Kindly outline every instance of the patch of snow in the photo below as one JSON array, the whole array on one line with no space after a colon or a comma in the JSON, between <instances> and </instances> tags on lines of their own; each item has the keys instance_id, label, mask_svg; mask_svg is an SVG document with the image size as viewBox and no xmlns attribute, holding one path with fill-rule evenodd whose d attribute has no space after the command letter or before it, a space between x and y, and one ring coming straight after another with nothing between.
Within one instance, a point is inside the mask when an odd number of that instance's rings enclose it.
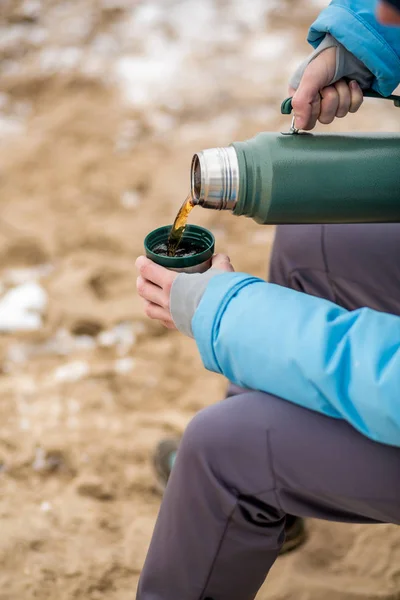
<instances>
[{"instance_id":1,"label":"patch of snow","mask_svg":"<svg viewBox=\"0 0 400 600\"><path fill-rule=\"evenodd\" d=\"M23 122L19 119L17 117L1 115L0 113L0 137L19 135L25 131L25 127Z\"/></svg>"},{"instance_id":2,"label":"patch of snow","mask_svg":"<svg viewBox=\"0 0 400 600\"><path fill-rule=\"evenodd\" d=\"M9 95L5 93L1 92L0 93L0 110L5 108L5 107L8 103L10 99Z\"/></svg>"},{"instance_id":3,"label":"patch of snow","mask_svg":"<svg viewBox=\"0 0 400 600\"><path fill-rule=\"evenodd\" d=\"M147 116L147 123L155 132L163 134L171 131L176 125L176 120L171 115L164 113L160 111L154 110Z\"/></svg>"},{"instance_id":4,"label":"patch of snow","mask_svg":"<svg viewBox=\"0 0 400 600\"><path fill-rule=\"evenodd\" d=\"M71 416L67 418L66 422L66 426L70 429L76 429L80 427L80 420L74 416Z\"/></svg>"},{"instance_id":5,"label":"patch of snow","mask_svg":"<svg viewBox=\"0 0 400 600\"><path fill-rule=\"evenodd\" d=\"M182 69L183 60L183 56L177 49L164 47L164 49L159 49L155 55L151 56L151 54L141 56L129 55L119 58L116 63L115 71L117 76L124 88L124 93L127 101L133 105L141 107L147 106L150 104L159 104L160 100L160 95L164 96L173 90L176 81Z\"/></svg>"},{"instance_id":6,"label":"patch of snow","mask_svg":"<svg viewBox=\"0 0 400 600\"><path fill-rule=\"evenodd\" d=\"M128 322L123 322L118 324L112 329L101 332L97 337L98 344L102 347L111 347L115 346L118 354L122 356L126 354L134 344L136 340L136 337L133 324Z\"/></svg>"},{"instance_id":7,"label":"patch of snow","mask_svg":"<svg viewBox=\"0 0 400 600\"><path fill-rule=\"evenodd\" d=\"M248 50L248 54L249 58L264 61L264 65L268 64L268 68L270 68L269 61L278 60L278 66L281 67L279 58L284 55L286 49L290 43L289 37L281 34L274 34L270 33L267 35L261 35L253 40Z\"/></svg>"},{"instance_id":8,"label":"patch of snow","mask_svg":"<svg viewBox=\"0 0 400 600\"><path fill-rule=\"evenodd\" d=\"M117 137L115 145L115 152L125 152L131 150L139 139L140 138L141 128L138 122L130 120L124 122Z\"/></svg>"},{"instance_id":9,"label":"patch of snow","mask_svg":"<svg viewBox=\"0 0 400 600\"><path fill-rule=\"evenodd\" d=\"M48 512L52 510L52 506L51 503L47 502L42 502L40 506L40 510L43 512Z\"/></svg>"},{"instance_id":10,"label":"patch of snow","mask_svg":"<svg viewBox=\"0 0 400 600\"><path fill-rule=\"evenodd\" d=\"M72 414L75 414L81 411L81 405L79 401L73 398L69 398L71 399L68 399L67 404L68 412Z\"/></svg>"},{"instance_id":11,"label":"patch of snow","mask_svg":"<svg viewBox=\"0 0 400 600\"><path fill-rule=\"evenodd\" d=\"M37 266L28 268L24 268L6 269L4 273L4 279L7 284L16 285L46 277L55 269L51 264L43 264Z\"/></svg>"},{"instance_id":12,"label":"patch of snow","mask_svg":"<svg viewBox=\"0 0 400 600\"><path fill-rule=\"evenodd\" d=\"M7 353L6 362L10 362L14 364L21 364L25 363L28 357L27 344L20 343L11 344L8 348Z\"/></svg>"},{"instance_id":13,"label":"patch of snow","mask_svg":"<svg viewBox=\"0 0 400 600\"><path fill-rule=\"evenodd\" d=\"M127 190L122 193L120 201L122 206L127 209L133 209L138 207L141 201L140 193L136 190Z\"/></svg>"},{"instance_id":14,"label":"patch of snow","mask_svg":"<svg viewBox=\"0 0 400 600\"><path fill-rule=\"evenodd\" d=\"M118 52L119 48L119 44L117 39L113 36L103 33L98 35L94 40L91 46L91 52L101 57L109 58L110 56L114 55Z\"/></svg>"},{"instance_id":15,"label":"patch of snow","mask_svg":"<svg viewBox=\"0 0 400 600\"><path fill-rule=\"evenodd\" d=\"M113 9L126 9L132 5L132 0L101 0L101 5L104 9L108 10ZM136 0L137 3L138 0Z\"/></svg>"},{"instance_id":16,"label":"patch of snow","mask_svg":"<svg viewBox=\"0 0 400 600\"><path fill-rule=\"evenodd\" d=\"M135 364L135 362L133 358L127 357L126 358L122 358L115 361L114 364L114 371L119 374L125 374L129 372L134 368Z\"/></svg>"},{"instance_id":17,"label":"patch of snow","mask_svg":"<svg viewBox=\"0 0 400 600\"><path fill-rule=\"evenodd\" d=\"M47 40L48 36L48 32L44 28L40 27L34 27L28 32L27 36L30 43L34 46L39 46L45 42Z\"/></svg>"},{"instance_id":18,"label":"patch of snow","mask_svg":"<svg viewBox=\"0 0 400 600\"><path fill-rule=\"evenodd\" d=\"M246 0L229 0L222 6L212 0L176 2L161 2L160 0L134 7L122 30L122 38L135 40L135 45L127 45L127 52L121 54L115 63L114 72L127 101L137 107L153 105L175 105L181 96L194 98L217 90L216 79L220 82L228 78L233 86L235 79L241 78L244 72L253 80L259 77L259 68L254 64L254 56L264 61L264 80L273 60L278 63L274 71L281 67L281 61L275 61L285 49L288 37L266 31L270 13L279 6L278 0L253 0L250 11ZM206 69L202 63L203 58L207 60Z\"/></svg>"},{"instance_id":19,"label":"patch of snow","mask_svg":"<svg viewBox=\"0 0 400 600\"><path fill-rule=\"evenodd\" d=\"M21 14L22 14L27 17L32 18L38 18L41 11L41 2L38 0L25 0L22 4L20 10Z\"/></svg>"},{"instance_id":20,"label":"patch of snow","mask_svg":"<svg viewBox=\"0 0 400 600\"><path fill-rule=\"evenodd\" d=\"M85 335L81 335L79 336L71 336L71 340L70 351L77 350L77 351L82 350L86 351L93 350L96 346L96 342L93 336Z\"/></svg>"},{"instance_id":21,"label":"patch of snow","mask_svg":"<svg viewBox=\"0 0 400 600\"><path fill-rule=\"evenodd\" d=\"M53 373L53 379L61 383L68 382L76 382L81 380L89 374L90 370L88 363L81 361L73 361L57 368Z\"/></svg>"},{"instance_id":22,"label":"patch of snow","mask_svg":"<svg viewBox=\"0 0 400 600\"><path fill-rule=\"evenodd\" d=\"M40 56L40 66L43 71L48 72L55 72L66 71L77 68L82 60L83 56L83 49L73 46L60 48L55 47L51 47L43 49Z\"/></svg>"},{"instance_id":23,"label":"patch of snow","mask_svg":"<svg viewBox=\"0 0 400 600\"><path fill-rule=\"evenodd\" d=\"M0 27L0 50L4 52L12 52L18 50L18 47L21 47L24 42L26 38L26 26L18 24L16 25L8 25Z\"/></svg>"},{"instance_id":24,"label":"patch of snow","mask_svg":"<svg viewBox=\"0 0 400 600\"><path fill-rule=\"evenodd\" d=\"M22 431L26 431L30 430L31 427L29 419L25 418L21 418L23 419L20 419L19 426Z\"/></svg>"},{"instance_id":25,"label":"patch of snow","mask_svg":"<svg viewBox=\"0 0 400 600\"><path fill-rule=\"evenodd\" d=\"M35 282L27 282L8 291L0 300L0 331L5 332L38 330L42 325L42 316L47 306L47 294L39 284Z\"/></svg>"},{"instance_id":26,"label":"patch of snow","mask_svg":"<svg viewBox=\"0 0 400 600\"><path fill-rule=\"evenodd\" d=\"M23 364L32 357L49 355L60 356L66 356L74 352L82 351L87 352L97 348L96 341L92 336L83 335L79 336L73 336L67 329L60 329L52 337L41 343L16 342L9 345L6 357L6 364L10 368L10 364L19 365Z\"/></svg>"}]
</instances>

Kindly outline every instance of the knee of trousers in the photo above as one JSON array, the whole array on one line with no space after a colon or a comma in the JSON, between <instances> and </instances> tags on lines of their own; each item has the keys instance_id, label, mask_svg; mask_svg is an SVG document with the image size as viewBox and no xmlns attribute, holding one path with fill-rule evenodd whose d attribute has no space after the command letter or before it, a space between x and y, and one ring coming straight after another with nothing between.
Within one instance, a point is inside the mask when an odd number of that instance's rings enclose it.
<instances>
[{"instance_id":1,"label":"knee of trousers","mask_svg":"<svg viewBox=\"0 0 400 600\"><path fill-rule=\"evenodd\" d=\"M268 407L269 401L273 402L277 400L267 394L256 392L247 392L236 396L228 398L221 402L200 411L189 424L183 436L178 453L177 462L194 478L199 471L207 478L217 480L225 487L243 495L258 495L276 488L269 447L268 432L270 427L277 427L271 411Z\"/></svg>"},{"instance_id":2,"label":"knee of trousers","mask_svg":"<svg viewBox=\"0 0 400 600\"><path fill-rule=\"evenodd\" d=\"M276 233L271 256L269 275L269 282L289 287L297 287L293 283L293 278L295 274L302 270L325 270L321 242L322 229L321 225L281 225L276 228Z\"/></svg>"}]
</instances>

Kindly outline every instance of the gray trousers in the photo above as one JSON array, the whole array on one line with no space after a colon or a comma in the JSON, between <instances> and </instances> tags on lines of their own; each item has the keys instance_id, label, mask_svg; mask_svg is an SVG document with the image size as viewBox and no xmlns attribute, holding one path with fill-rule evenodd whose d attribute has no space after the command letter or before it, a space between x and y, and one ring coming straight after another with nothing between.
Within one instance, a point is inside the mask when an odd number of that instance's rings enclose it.
<instances>
[{"instance_id":1,"label":"gray trousers","mask_svg":"<svg viewBox=\"0 0 400 600\"><path fill-rule=\"evenodd\" d=\"M137 592L137 600L250 600L255 597L277 556L284 539L284 527L287 514L337 521L363 523L400 523L400 449L372 442L360 434L345 422L326 417L262 392L233 388L230 397L199 412L186 429L162 503ZM270 281L328 299L350 309L366 306L400 315L400 224L372 225L283 226L278 228L270 270Z\"/></svg>"}]
</instances>

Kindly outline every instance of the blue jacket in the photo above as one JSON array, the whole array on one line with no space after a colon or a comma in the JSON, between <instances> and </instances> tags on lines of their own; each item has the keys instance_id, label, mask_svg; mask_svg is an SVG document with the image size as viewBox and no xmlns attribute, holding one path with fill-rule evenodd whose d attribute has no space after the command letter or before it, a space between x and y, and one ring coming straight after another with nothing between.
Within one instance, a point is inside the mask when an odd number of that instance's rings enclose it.
<instances>
[{"instance_id":1,"label":"blue jacket","mask_svg":"<svg viewBox=\"0 0 400 600\"><path fill-rule=\"evenodd\" d=\"M344 419L370 439L400 447L400 318L365 308L354 311L348 311L330 302L272 284L242 273L225 273L215 276L209 283L192 321L193 331L205 368L224 375L236 384L252 389L266 391L292 402L332 417ZM374 88L388 95L400 81L400 28L386 28L377 24L374 17L375 2L370 0L342 0L332 2L312 26L309 35L310 42L317 45L327 30L369 67L376 77Z\"/></svg>"}]
</instances>

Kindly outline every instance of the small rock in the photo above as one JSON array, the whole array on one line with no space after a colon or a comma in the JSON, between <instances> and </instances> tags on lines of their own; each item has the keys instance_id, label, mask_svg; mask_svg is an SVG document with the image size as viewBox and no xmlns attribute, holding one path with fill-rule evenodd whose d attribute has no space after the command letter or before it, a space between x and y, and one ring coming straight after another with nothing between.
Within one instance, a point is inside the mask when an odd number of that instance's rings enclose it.
<instances>
[{"instance_id":1,"label":"small rock","mask_svg":"<svg viewBox=\"0 0 400 600\"><path fill-rule=\"evenodd\" d=\"M32 468L39 473L43 474L58 473L64 473L73 474L74 470L61 450L56 449L52 450L47 450L41 447L36 448L34 460L32 464Z\"/></svg>"},{"instance_id":2,"label":"small rock","mask_svg":"<svg viewBox=\"0 0 400 600\"><path fill-rule=\"evenodd\" d=\"M101 332L103 328L102 324L98 321L90 318L86 318L84 319L80 319L73 323L70 328L71 332L74 336L86 336L95 337Z\"/></svg>"},{"instance_id":3,"label":"small rock","mask_svg":"<svg viewBox=\"0 0 400 600\"><path fill-rule=\"evenodd\" d=\"M79 478L76 484L75 488L78 495L95 499L103 501L112 500L114 496L104 483L100 477L94 476L84 476L86 477Z\"/></svg>"}]
</instances>

